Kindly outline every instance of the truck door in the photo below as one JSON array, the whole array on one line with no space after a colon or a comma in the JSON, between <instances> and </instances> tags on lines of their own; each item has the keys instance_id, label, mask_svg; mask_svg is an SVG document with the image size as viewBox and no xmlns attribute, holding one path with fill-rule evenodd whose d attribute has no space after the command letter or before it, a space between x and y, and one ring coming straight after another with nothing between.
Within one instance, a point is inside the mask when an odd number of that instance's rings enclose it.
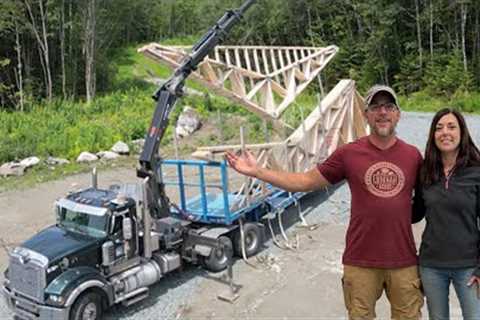
<instances>
[{"instance_id":1,"label":"truck door","mask_svg":"<svg viewBox=\"0 0 480 320\"><path fill-rule=\"evenodd\" d=\"M129 211L122 212L124 213L117 214L112 217L113 221L112 222L113 227L112 232L112 239L114 243L115 251L115 260L122 258L130 259L137 255L137 249L138 251L137 242L138 233L137 230L137 224L136 220L132 219L131 215Z\"/></svg>"}]
</instances>

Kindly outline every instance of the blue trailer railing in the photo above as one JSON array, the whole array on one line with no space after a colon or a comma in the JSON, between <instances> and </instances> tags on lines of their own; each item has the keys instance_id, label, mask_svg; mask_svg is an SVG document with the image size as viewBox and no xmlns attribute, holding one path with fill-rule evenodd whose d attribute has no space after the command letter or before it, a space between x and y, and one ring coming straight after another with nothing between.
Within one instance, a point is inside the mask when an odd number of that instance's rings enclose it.
<instances>
[{"instance_id":1,"label":"blue trailer railing","mask_svg":"<svg viewBox=\"0 0 480 320\"><path fill-rule=\"evenodd\" d=\"M212 223L229 225L238 220L241 216L248 215L254 220L258 221L264 214L287 208L301 198L306 193L290 193L267 184L268 192L265 198L255 200L243 207L237 208L236 204L243 201L245 196L237 193L233 193L229 191L228 176L228 167L226 161L218 162L213 162L198 160L188 160L174 159L174 160L162 160L162 175L166 170L164 169L173 167L176 171L176 178L170 178L163 177L163 183L167 186L172 186L177 188L179 196L179 203L171 208L172 214L182 218L187 218L194 221L210 224ZM220 183L207 183L206 178L206 169L211 170L218 170L218 175L220 178ZM185 175L186 167L197 169L198 177L198 182L186 180ZM186 188L198 189L196 193L192 198L187 196ZM214 192L207 191L214 188Z\"/></svg>"}]
</instances>

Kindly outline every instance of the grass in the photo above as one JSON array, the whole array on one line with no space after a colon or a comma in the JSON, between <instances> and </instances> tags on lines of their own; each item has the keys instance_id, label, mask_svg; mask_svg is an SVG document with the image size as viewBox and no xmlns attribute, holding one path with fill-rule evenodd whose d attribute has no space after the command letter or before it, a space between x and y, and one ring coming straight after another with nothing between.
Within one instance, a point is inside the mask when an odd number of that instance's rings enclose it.
<instances>
[{"instance_id":1,"label":"grass","mask_svg":"<svg viewBox=\"0 0 480 320\"><path fill-rule=\"evenodd\" d=\"M410 111L431 112L435 112L445 107L452 107L466 113L480 114L480 93L474 92L467 93L465 92L459 92L450 97L434 97L423 91L412 93L409 97L403 96L399 97L400 103L402 110Z\"/></svg>"}]
</instances>

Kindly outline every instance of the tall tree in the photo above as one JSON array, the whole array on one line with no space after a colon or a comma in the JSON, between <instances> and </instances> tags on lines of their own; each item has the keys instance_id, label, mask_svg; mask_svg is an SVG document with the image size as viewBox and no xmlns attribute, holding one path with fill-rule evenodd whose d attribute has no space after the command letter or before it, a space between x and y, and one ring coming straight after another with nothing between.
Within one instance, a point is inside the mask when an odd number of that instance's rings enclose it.
<instances>
[{"instance_id":1,"label":"tall tree","mask_svg":"<svg viewBox=\"0 0 480 320\"><path fill-rule=\"evenodd\" d=\"M51 100L53 96L53 85L51 73L49 51L48 37L47 26L47 16L48 2L44 6L44 0L38 0L38 10L39 8L38 19L33 11L29 0L23 0L30 19L30 23L29 23L31 30L36 38L41 59L41 64L44 69L46 92L47 100ZM39 19L39 22L36 20Z\"/></svg>"},{"instance_id":2,"label":"tall tree","mask_svg":"<svg viewBox=\"0 0 480 320\"><path fill-rule=\"evenodd\" d=\"M86 98L89 103L94 97L95 95L96 82L95 84L96 77L95 68L95 57L96 13L96 0L88 0L87 5L87 12L85 21L84 40L84 46L83 50L85 58L85 78Z\"/></svg>"},{"instance_id":3,"label":"tall tree","mask_svg":"<svg viewBox=\"0 0 480 320\"><path fill-rule=\"evenodd\" d=\"M467 71L467 61L466 44L466 40L465 38L466 34L465 28L466 30L467 14L468 9L467 4L470 2L467 0L459 0L460 4L461 24L461 38L462 46L461 44L462 50L462 54L463 60L464 70Z\"/></svg>"},{"instance_id":4,"label":"tall tree","mask_svg":"<svg viewBox=\"0 0 480 320\"><path fill-rule=\"evenodd\" d=\"M422 33L420 19L420 15L419 0L415 0L415 19L416 21L417 39L418 52L419 58L419 62L420 70L422 69L423 63L423 54L422 37Z\"/></svg>"}]
</instances>

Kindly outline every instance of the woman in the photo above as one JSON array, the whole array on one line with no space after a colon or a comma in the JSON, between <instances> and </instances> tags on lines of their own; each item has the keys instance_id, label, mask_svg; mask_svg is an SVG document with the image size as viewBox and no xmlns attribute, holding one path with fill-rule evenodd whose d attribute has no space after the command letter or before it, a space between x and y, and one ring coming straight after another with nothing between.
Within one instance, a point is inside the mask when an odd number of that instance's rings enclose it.
<instances>
[{"instance_id":1,"label":"woman","mask_svg":"<svg viewBox=\"0 0 480 320\"><path fill-rule=\"evenodd\" d=\"M449 319L449 287L452 282L458 297L464 319L480 319L480 254L480 234L478 223L480 212L480 153L469 133L463 116L455 109L445 108L436 113L432 121L425 153L425 159L421 172L421 177L426 223L420 250L420 273L428 308L430 319Z\"/></svg>"}]
</instances>

